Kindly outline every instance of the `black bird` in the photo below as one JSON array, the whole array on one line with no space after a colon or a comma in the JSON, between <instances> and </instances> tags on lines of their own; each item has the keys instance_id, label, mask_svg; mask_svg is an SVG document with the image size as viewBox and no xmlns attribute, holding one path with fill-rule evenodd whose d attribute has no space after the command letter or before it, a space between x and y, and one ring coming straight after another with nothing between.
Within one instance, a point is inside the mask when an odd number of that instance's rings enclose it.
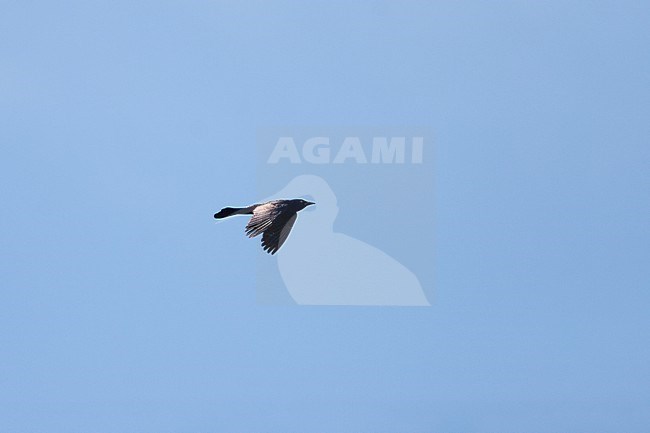
<instances>
[{"instance_id":1,"label":"black bird","mask_svg":"<svg viewBox=\"0 0 650 433\"><path fill-rule=\"evenodd\" d=\"M261 242L264 250L272 255L276 253L286 240L297 218L297 212L314 203L301 199L284 199L280 200L275 200L242 208L238 208L226 207L214 215L214 218L219 219L225 218L233 215L253 215L248 223L246 227L246 234L251 238L255 237L263 233Z\"/></svg>"}]
</instances>

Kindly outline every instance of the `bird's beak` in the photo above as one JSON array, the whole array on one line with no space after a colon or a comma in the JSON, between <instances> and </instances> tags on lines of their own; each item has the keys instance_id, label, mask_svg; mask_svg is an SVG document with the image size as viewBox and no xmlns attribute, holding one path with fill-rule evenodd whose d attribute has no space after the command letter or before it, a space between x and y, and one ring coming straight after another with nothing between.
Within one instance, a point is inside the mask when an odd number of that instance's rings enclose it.
<instances>
[{"instance_id":1,"label":"bird's beak","mask_svg":"<svg viewBox=\"0 0 650 433\"><path fill-rule=\"evenodd\" d=\"M307 206L312 205L314 205L316 203L307 201Z\"/></svg>"}]
</instances>

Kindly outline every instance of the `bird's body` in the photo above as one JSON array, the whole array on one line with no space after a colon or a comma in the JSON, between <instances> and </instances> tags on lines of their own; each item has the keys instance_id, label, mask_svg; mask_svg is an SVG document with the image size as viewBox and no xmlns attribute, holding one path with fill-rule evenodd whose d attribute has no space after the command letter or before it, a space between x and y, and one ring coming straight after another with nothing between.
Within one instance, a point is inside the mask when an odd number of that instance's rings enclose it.
<instances>
[{"instance_id":1,"label":"bird's body","mask_svg":"<svg viewBox=\"0 0 650 433\"><path fill-rule=\"evenodd\" d=\"M262 234L262 245L264 250L271 254L275 254L286 240L297 217L297 212L314 203L300 199L292 199L288 200L276 200L241 208L226 207L214 215L214 218L220 219L235 215L253 215L246 226L246 234L251 238Z\"/></svg>"}]
</instances>

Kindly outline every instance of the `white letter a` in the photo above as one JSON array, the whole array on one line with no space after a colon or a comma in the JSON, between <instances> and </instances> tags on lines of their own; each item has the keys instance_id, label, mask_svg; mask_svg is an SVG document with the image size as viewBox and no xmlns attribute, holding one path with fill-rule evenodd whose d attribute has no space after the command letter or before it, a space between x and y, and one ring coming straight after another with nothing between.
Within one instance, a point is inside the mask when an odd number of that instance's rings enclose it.
<instances>
[{"instance_id":1,"label":"white letter a","mask_svg":"<svg viewBox=\"0 0 650 433\"><path fill-rule=\"evenodd\" d=\"M291 163L301 163L300 157L298 152L294 141L292 137L280 137L277 142L275 147L272 153L267 161L270 164L274 164L278 163L281 158L288 158Z\"/></svg>"}]
</instances>

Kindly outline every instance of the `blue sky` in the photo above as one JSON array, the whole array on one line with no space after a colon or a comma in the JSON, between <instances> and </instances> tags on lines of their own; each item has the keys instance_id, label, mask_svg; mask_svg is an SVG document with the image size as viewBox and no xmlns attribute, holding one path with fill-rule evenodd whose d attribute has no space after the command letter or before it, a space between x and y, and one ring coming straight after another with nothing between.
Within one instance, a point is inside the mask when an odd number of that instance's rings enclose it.
<instances>
[{"instance_id":1,"label":"blue sky","mask_svg":"<svg viewBox=\"0 0 650 433\"><path fill-rule=\"evenodd\" d=\"M649 6L641 2L313 2L51 2L28 1L0 3L1 282L0 295L0 432L400 432L644 432L650 423L649 272L650 103ZM289 125L419 125L435 134L435 246L421 249L436 271L433 308L275 307L256 305L254 261L260 245L244 238L239 225L215 225L210 216L222 206L255 201L256 129Z\"/></svg>"}]
</instances>

